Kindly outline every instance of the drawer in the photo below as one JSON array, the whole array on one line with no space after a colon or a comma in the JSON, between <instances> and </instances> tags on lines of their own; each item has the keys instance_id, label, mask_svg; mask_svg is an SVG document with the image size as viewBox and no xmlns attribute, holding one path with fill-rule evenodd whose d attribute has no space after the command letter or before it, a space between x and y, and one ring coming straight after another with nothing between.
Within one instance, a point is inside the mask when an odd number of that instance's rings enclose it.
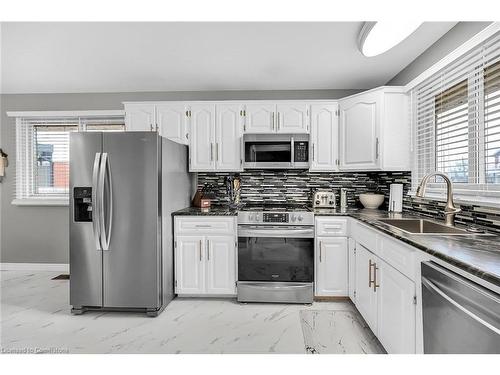
<instances>
[{"instance_id":1,"label":"drawer","mask_svg":"<svg viewBox=\"0 0 500 375\"><path fill-rule=\"evenodd\" d=\"M354 240L359 243L363 245L364 247L378 255L377 250L377 238L378 236L376 231L369 228L364 225L357 222L353 222L351 226L351 235Z\"/></svg>"},{"instance_id":2,"label":"drawer","mask_svg":"<svg viewBox=\"0 0 500 375\"><path fill-rule=\"evenodd\" d=\"M175 218L175 235L182 235L191 234L204 235L221 234L236 235L236 227L235 223L236 217L216 216L184 216Z\"/></svg>"},{"instance_id":3,"label":"drawer","mask_svg":"<svg viewBox=\"0 0 500 375\"><path fill-rule=\"evenodd\" d=\"M315 226L316 236L347 236L347 228L348 218L341 218L323 217L321 218L316 218L316 224Z\"/></svg>"},{"instance_id":4,"label":"drawer","mask_svg":"<svg viewBox=\"0 0 500 375\"><path fill-rule=\"evenodd\" d=\"M415 250L410 248L400 241L391 239L380 235L378 238L378 255L386 262L413 281L415 281Z\"/></svg>"}]
</instances>

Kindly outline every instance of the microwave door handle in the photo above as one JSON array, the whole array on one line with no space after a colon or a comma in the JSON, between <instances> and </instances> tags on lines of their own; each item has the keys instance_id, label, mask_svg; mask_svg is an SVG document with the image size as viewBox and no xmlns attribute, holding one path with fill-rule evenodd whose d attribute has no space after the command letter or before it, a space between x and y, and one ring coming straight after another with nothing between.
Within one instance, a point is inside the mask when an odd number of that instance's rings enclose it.
<instances>
[{"instance_id":1,"label":"microwave door handle","mask_svg":"<svg viewBox=\"0 0 500 375\"><path fill-rule=\"evenodd\" d=\"M488 329L500 335L500 330L478 316L463 306L459 304L459 303L449 296L426 277L421 278L422 285L428 289L428 290L437 294L442 298L452 305L457 309Z\"/></svg>"},{"instance_id":2,"label":"microwave door handle","mask_svg":"<svg viewBox=\"0 0 500 375\"><path fill-rule=\"evenodd\" d=\"M101 153L96 153L93 166L92 179L92 219L93 233L95 242L96 250L100 251L102 248L100 240L100 215L99 211L100 203L98 200L99 173L99 169L101 158Z\"/></svg>"}]
</instances>

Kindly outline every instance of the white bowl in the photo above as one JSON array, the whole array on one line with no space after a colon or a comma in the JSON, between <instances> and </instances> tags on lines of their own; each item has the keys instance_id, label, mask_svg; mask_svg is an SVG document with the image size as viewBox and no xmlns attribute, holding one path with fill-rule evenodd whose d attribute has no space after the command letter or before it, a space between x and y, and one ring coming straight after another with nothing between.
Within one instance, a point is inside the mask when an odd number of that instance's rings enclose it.
<instances>
[{"instance_id":1,"label":"white bowl","mask_svg":"<svg viewBox=\"0 0 500 375\"><path fill-rule=\"evenodd\" d=\"M359 198L364 207L370 209L377 209L384 201L384 194L365 193L364 194L360 194Z\"/></svg>"}]
</instances>

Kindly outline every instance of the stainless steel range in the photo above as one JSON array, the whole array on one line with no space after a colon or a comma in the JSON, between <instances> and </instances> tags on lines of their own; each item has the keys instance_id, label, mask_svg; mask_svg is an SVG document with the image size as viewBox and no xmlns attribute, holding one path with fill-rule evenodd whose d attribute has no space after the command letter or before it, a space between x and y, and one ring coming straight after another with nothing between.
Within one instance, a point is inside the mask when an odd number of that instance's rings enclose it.
<instances>
[{"instance_id":1,"label":"stainless steel range","mask_svg":"<svg viewBox=\"0 0 500 375\"><path fill-rule=\"evenodd\" d=\"M314 214L305 206L267 205L265 206L245 206L238 214L238 265L237 300L242 302L313 303L314 262Z\"/></svg>"}]
</instances>

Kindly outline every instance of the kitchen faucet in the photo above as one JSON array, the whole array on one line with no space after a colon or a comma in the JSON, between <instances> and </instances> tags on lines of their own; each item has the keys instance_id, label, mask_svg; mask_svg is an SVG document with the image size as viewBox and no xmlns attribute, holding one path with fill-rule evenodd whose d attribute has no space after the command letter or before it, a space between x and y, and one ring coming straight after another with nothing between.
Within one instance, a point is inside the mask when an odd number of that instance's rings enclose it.
<instances>
[{"instance_id":1,"label":"kitchen faucet","mask_svg":"<svg viewBox=\"0 0 500 375\"><path fill-rule=\"evenodd\" d=\"M444 209L445 225L454 226L455 214L462 210L459 208L455 207L453 200L452 182L447 175L441 172L431 172L424 176L421 181L417 189L416 196L422 198L424 197L425 193L426 186L430 178L435 176L439 176L443 178L447 185L447 200L446 205Z\"/></svg>"}]
</instances>

